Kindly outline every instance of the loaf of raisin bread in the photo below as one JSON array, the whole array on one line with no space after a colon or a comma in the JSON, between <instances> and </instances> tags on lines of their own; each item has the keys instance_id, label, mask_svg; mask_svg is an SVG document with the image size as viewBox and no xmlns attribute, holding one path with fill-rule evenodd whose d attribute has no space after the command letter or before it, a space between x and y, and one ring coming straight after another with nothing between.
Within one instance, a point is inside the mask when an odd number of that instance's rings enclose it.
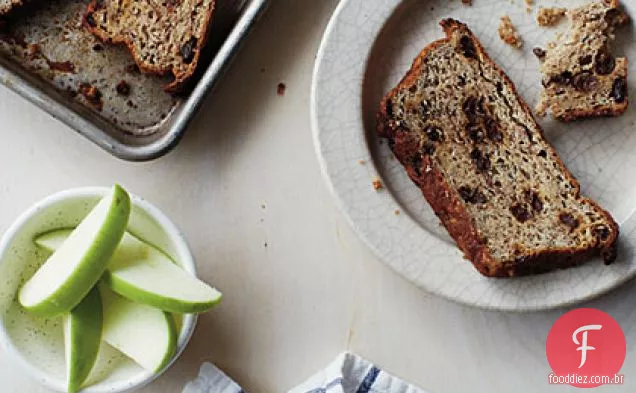
<instances>
[{"instance_id":1,"label":"loaf of raisin bread","mask_svg":"<svg viewBox=\"0 0 636 393\"><path fill-rule=\"evenodd\" d=\"M377 131L380 136L387 139L391 148L467 258L485 276L504 277L540 273L581 263L589 256L601 254L607 264L616 258L616 245L619 229L612 217L594 202L580 195L580 186L561 161L555 150L546 140L526 103L519 97L512 82L490 58L467 26L451 18L440 22L448 37L430 44L417 58L411 69L399 84L383 99L378 115Z\"/></svg>"},{"instance_id":2,"label":"loaf of raisin bread","mask_svg":"<svg viewBox=\"0 0 636 393\"><path fill-rule=\"evenodd\" d=\"M537 110L538 115L544 116L549 110L554 118L564 121L603 116L616 116L624 113L628 106L628 93L627 84L628 62L626 58L615 58L611 52L610 44L614 37L615 28L626 23L628 18L618 7L618 0L599 0L590 4L569 11L570 24L569 33L547 50L541 69L543 76L543 88Z\"/></svg>"},{"instance_id":3,"label":"loaf of raisin bread","mask_svg":"<svg viewBox=\"0 0 636 393\"><path fill-rule=\"evenodd\" d=\"M170 0L159 2L148 0L128 1L106 0L94 0L89 6L84 19L88 29L105 42L127 45L140 69L145 72L162 75L170 73L174 76L174 80L166 86L166 91L177 92L195 71L203 48L206 42L216 0Z\"/></svg>"}]
</instances>

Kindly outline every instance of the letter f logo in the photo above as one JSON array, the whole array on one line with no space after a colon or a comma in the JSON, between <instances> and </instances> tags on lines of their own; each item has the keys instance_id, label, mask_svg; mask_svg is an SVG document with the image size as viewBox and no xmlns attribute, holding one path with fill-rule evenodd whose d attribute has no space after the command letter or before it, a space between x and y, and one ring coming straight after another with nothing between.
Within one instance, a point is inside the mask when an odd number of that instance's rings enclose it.
<instances>
[{"instance_id":1,"label":"letter f logo","mask_svg":"<svg viewBox=\"0 0 636 393\"><path fill-rule=\"evenodd\" d=\"M577 351L581 351L581 362L578 368L580 369L585 364L586 360L587 351L597 349L594 347L587 345L588 339L588 331L593 330L601 330L603 325L586 325L582 326L575 330L572 336L572 341L576 344L581 346L577 348ZM580 343L577 337L582 332L582 339Z\"/></svg>"}]
</instances>

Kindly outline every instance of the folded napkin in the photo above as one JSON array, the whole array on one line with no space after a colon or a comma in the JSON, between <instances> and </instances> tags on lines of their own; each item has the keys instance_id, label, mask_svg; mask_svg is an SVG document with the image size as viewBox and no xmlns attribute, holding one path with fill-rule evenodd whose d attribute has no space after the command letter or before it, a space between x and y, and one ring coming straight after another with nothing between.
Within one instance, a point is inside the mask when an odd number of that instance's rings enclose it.
<instances>
[{"instance_id":1,"label":"folded napkin","mask_svg":"<svg viewBox=\"0 0 636 393\"><path fill-rule=\"evenodd\" d=\"M198 377L194 380L187 383L182 392L183 393L245 393L239 386L225 374L215 366L209 363L204 363L200 369Z\"/></svg>"},{"instance_id":2,"label":"folded napkin","mask_svg":"<svg viewBox=\"0 0 636 393\"><path fill-rule=\"evenodd\" d=\"M342 353L332 363L304 383L293 389L288 393L427 393L422 390L386 373L367 361L351 353ZM204 363L197 378L186 385L182 393L243 393L242 389L219 369L209 363Z\"/></svg>"}]
</instances>

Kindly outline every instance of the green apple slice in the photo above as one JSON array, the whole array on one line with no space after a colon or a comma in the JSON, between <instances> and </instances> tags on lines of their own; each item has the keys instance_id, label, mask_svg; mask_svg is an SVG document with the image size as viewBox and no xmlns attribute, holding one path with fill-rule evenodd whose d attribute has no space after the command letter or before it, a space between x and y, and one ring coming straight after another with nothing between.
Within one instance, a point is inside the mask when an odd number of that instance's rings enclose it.
<instances>
[{"instance_id":1,"label":"green apple slice","mask_svg":"<svg viewBox=\"0 0 636 393\"><path fill-rule=\"evenodd\" d=\"M68 312L78 305L100 278L105 270L107 264L120 241L126 228L130 212L130 197L124 189L116 185L110 194L102 199L70 235L66 241L60 246L25 284L19 291L19 302L27 310L38 315L52 317Z\"/></svg>"},{"instance_id":2,"label":"green apple slice","mask_svg":"<svg viewBox=\"0 0 636 393\"><path fill-rule=\"evenodd\" d=\"M137 302L149 305L165 311L177 313L198 313L207 311L220 301L222 296L220 292L194 277L176 265L165 253L127 233L126 232L107 267L103 280L112 290L121 295ZM61 229L42 235L35 240L36 244L49 251L55 251L63 244L72 230L66 229Z\"/></svg>"},{"instance_id":3,"label":"green apple slice","mask_svg":"<svg viewBox=\"0 0 636 393\"><path fill-rule=\"evenodd\" d=\"M101 286L104 309L103 340L133 360L146 370L156 373L160 372L170 361L176 352L177 334L174 320L171 314L143 304L133 302L114 293L105 287Z\"/></svg>"},{"instance_id":4,"label":"green apple slice","mask_svg":"<svg viewBox=\"0 0 636 393\"><path fill-rule=\"evenodd\" d=\"M64 317L64 323L65 353L67 368L67 391L70 393L78 392L88 376L96 361L102 339L102 304L99 290L95 287L89 293L69 314Z\"/></svg>"}]
</instances>

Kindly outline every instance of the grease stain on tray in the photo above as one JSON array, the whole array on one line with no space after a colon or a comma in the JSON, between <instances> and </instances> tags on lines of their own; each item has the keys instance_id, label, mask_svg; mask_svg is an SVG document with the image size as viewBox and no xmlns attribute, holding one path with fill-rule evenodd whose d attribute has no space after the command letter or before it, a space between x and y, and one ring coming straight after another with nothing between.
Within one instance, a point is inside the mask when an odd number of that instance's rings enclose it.
<instances>
[{"instance_id":1,"label":"grease stain on tray","mask_svg":"<svg viewBox=\"0 0 636 393\"><path fill-rule=\"evenodd\" d=\"M162 87L169 79L140 73L126 48L104 44L82 27L82 16L87 4L87 0L43 2L16 16L9 22L0 22L0 54L7 59L63 92L69 100L74 100L84 105L95 116L100 117L122 132L136 136L149 135L157 132L182 100L165 92Z\"/></svg>"}]
</instances>

